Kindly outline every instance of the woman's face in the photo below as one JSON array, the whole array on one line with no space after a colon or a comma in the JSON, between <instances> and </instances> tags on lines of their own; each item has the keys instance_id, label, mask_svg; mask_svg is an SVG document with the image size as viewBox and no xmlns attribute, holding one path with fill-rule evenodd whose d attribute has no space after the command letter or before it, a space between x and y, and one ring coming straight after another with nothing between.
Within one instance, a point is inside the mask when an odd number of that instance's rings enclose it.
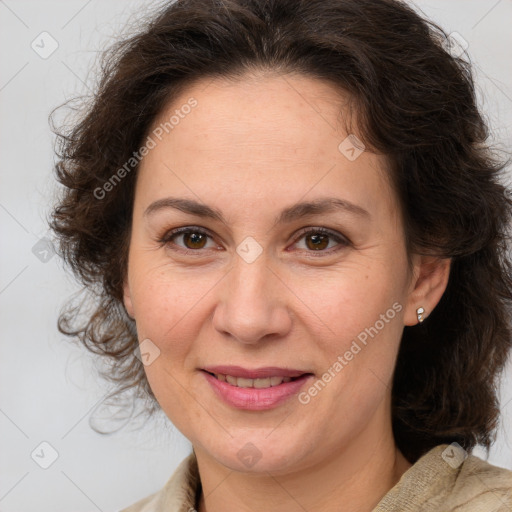
<instances>
[{"instance_id":1,"label":"woman's face","mask_svg":"<svg viewBox=\"0 0 512 512\"><path fill-rule=\"evenodd\" d=\"M356 147L337 124L343 98L331 85L303 76L259 76L232 83L219 79L198 81L163 111L154 124L151 147L138 171L125 295L126 310L135 318L147 376L155 396L170 420L192 443L197 450L234 470L284 472L308 467L351 445L375 444L390 427L390 403L392 376L403 325L416 323L408 269L398 202L386 178L385 158ZM205 368L233 365L250 371L270 367L279 368L258 375L266 380L230 382L253 389L241 389L206 374ZM284 369L310 375L276 386ZM224 369L220 373L240 375L236 369ZM185 227L189 231L172 235L171 230ZM318 202L317 208L297 204ZM216 211L217 218L205 214Z\"/></svg>"}]
</instances>

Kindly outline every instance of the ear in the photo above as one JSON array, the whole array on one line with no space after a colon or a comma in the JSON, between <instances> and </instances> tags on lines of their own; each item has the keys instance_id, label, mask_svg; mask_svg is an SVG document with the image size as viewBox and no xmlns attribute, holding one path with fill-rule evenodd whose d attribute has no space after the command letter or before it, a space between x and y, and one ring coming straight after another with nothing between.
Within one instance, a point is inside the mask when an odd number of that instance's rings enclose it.
<instances>
[{"instance_id":1,"label":"ear","mask_svg":"<svg viewBox=\"0 0 512 512\"><path fill-rule=\"evenodd\" d=\"M450 271L451 259L441 258L432 256L414 255L415 262L413 268L413 275L410 285L410 290L404 315L404 325L411 326L419 324L416 311L420 306L424 309L423 318L426 319L436 306L440 300L447 287Z\"/></svg>"},{"instance_id":2,"label":"ear","mask_svg":"<svg viewBox=\"0 0 512 512\"><path fill-rule=\"evenodd\" d=\"M127 277L124 279L123 288L123 302L126 310L129 316L133 319L135 319L134 310L132 301L131 297L131 293L129 283Z\"/></svg>"}]
</instances>

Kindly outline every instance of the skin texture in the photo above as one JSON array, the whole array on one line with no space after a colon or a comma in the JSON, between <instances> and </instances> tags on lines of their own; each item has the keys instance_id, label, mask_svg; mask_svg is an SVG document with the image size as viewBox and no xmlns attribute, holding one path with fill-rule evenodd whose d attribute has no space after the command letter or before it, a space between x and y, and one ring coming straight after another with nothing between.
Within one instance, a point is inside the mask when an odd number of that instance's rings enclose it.
<instances>
[{"instance_id":1,"label":"skin texture","mask_svg":"<svg viewBox=\"0 0 512 512\"><path fill-rule=\"evenodd\" d=\"M140 341L150 338L161 353L145 370L155 396L170 420L191 442L197 456L203 491L198 511L335 511L343 504L344 512L371 510L411 465L396 448L391 429L391 383L403 325L417 325L416 308L423 306L426 318L446 290L450 261L413 255L413 269L408 268L399 205L386 177L386 158L366 151L351 162L337 147L348 136L339 125L338 112L346 98L330 84L305 76L258 73L233 83L220 78L197 81L163 111L153 125L157 127L193 96L198 103L142 160L137 180L124 306L136 322ZM293 397L274 409L262 411L238 410L217 399L200 369L208 365L231 364L251 368L275 366L311 371L317 379L347 351L358 334L374 324L397 302L402 308L307 405ZM298 219L274 226L274 219L286 206L323 197L337 197L367 209L368 217L341 211ZM226 222L205 219L170 208L143 216L151 202L170 196L191 199L221 210ZM179 234L165 245L158 240L173 228L198 225L211 233L211 237L199 243ZM304 227L331 229L349 240L348 246L331 237L317 251L310 235L299 234ZM248 264L235 250L250 235L264 250L256 260ZM250 468L236 455L250 441L262 455L259 461Z\"/></svg>"}]
</instances>

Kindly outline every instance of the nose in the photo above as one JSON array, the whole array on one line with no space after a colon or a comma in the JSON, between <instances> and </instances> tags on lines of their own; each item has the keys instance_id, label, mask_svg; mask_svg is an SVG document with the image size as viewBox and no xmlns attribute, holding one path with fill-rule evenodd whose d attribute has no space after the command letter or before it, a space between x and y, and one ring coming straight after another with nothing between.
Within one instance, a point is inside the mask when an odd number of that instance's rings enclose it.
<instances>
[{"instance_id":1,"label":"nose","mask_svg":"<svg viewBox=\"0 0 512 512\"><path fill-rule=\"evenodd\" d=\"M264 340L275 339L284 336L291 330L292 320L289 310L289 296L290 292L273 270L269 266L264 252L255 261L248 263L238 256L233 266L217 288L217 302L213 317L213 325L216 330L225 336L229 336L244 344L256 344Z\"/></svg>"}]
</instances>

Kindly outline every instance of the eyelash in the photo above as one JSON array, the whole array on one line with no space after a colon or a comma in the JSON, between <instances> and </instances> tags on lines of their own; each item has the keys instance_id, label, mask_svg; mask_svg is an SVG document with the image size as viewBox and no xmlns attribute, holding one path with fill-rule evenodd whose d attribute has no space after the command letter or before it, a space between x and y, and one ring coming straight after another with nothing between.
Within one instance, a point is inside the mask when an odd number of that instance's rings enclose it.
<instances>
[{"instance_id":1,"label":"eyelash","mask_svg":"<svg viewBox=\"0 0 512 512\"><path fill-rule=\"evenodd\" d=\"M314 250L306 250L314 257L318 257L327 254L331 254L351 245L351 243L347 238L336 232L320 227L316 228L305 228L298 233L293 243L295 244L307 235L312 234L319 234L328 236L338 243L340 247L333 249L313 251ZM170 241L178 235L190 233L201 234L213 239L212 235L207 231L202 228L195 226L188 226L186 227L176 228L165 233L163 237L159 238L158 242L163 246L171 244L178 248L172 250L188 255L199 256L203 249L184 249Z\"/></svg>"}]
</instances>

